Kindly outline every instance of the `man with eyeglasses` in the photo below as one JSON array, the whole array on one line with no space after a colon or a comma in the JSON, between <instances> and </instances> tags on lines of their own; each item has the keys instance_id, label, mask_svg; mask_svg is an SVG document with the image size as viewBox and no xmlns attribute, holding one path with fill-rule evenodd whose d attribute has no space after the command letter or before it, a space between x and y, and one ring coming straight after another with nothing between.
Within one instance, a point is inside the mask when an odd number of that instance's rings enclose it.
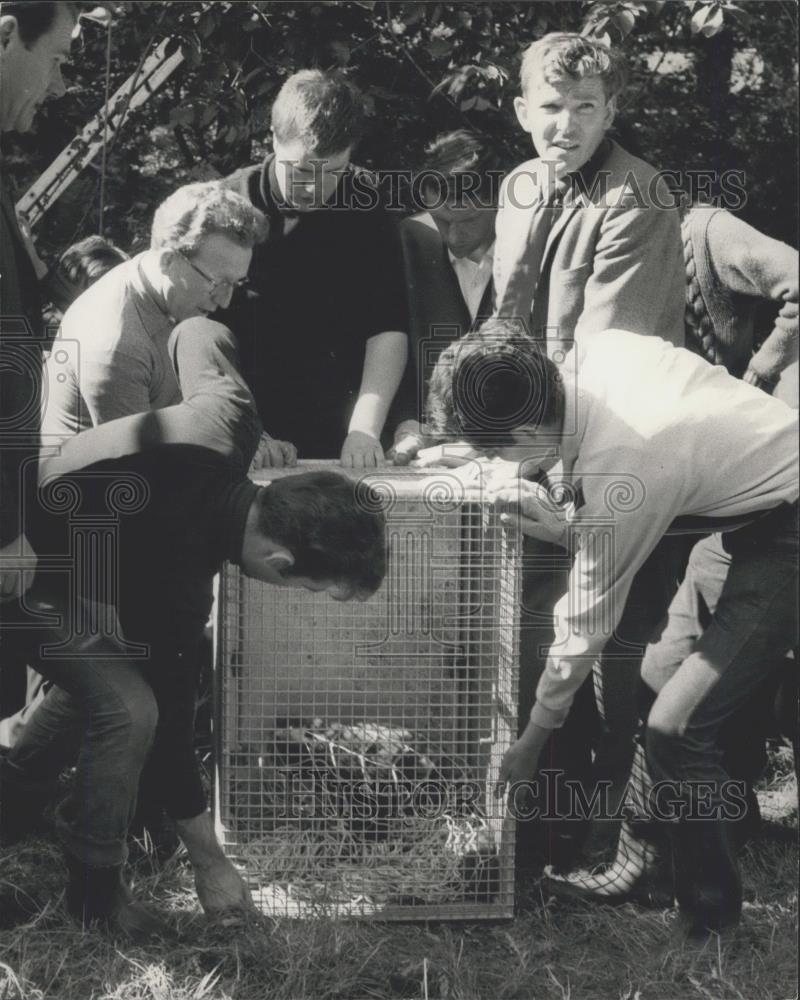
<instances>
[{"instance_id":1,"label":"man with eyeglasses","mask_svg":"<svg viewBox=\"0 0 800 1000\"><path fill-rule=\"evenodd\" d=\"M181 401L180 387L167 350L167 341L176 325L194 317L203 317L228 305L235 288L245 284L254 246L267 236L267 218L246 199L215 182L185 184L159 205L153 220L150 248L114 269L79 297L64 315L60 331L47 362L43 407L42 442L45 449L89 428L111 420L168 406ZM276 451L277 465L295 461L292 446L270 440L267 446Z\"/></svg>"}]
</instances>

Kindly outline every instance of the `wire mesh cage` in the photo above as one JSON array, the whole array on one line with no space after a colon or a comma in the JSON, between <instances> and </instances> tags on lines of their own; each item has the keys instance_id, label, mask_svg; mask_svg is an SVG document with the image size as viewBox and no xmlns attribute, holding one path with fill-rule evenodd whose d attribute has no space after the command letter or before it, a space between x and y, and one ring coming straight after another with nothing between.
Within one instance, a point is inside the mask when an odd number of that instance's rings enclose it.
<instances>
[{"instance_id":1,"label":"wire mesh cage","mask_svg":"<svg viewBox=\"0 0 800 1000\"><path fill-rule=\"evenodd\" d=\"M378 492L386 514L389 548L388 573L379 591L365 602L341 603L321 594L272 587L247 579L231 564L221 573L216 626L217 762L214 805L226 852L245 866L257 905L272 916L349 915L401 920L512 917L514 885L513 822L494 793L501 757L517 736L520 546L517 534L501 526L497 515L463 475L392 469L362 476ZM275 471L274 477L314 468L339 468L331 463L302 463L298 469Z\"/></svg>"}]
</instances>

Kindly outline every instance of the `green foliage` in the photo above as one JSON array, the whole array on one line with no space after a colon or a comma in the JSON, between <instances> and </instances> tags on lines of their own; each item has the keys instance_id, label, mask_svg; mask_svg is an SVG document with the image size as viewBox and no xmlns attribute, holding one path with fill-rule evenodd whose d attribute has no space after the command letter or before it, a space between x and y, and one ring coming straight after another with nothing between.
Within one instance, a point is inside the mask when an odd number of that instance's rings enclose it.
<instances>
[{"instance_id":1,"label":"green foliage","mask_svg":"<svg viewBox=\"0 0 800 1000\"><path fill-rule=\"evenodd\" d=\"M631 87L617 124L621 141L657 165L672 170L743 170L748 200L743 210L747 219L779 238L796 242L797 8L791 2L714 0L648 0L434 3L357 0L293 3L258 0L175 3L147 0L116 4L111 31L110 94L134 71L154 44L169 36L185 55L185 62L142 108L132 112L107 154L102 223L105 232L129 249L146 243L153 208L171 189L187 180L224 174L261 156L268 145L269 105L286 76L301 67L341 68L366 91L373 125L359 152L358 161L378 169L406 169L418 162L425 143L441 130L470 126L491 136L510 164L532 155L529 138L520 133L510 102L517 89L518 58L529 43L549 31L574 30L623 46L632 64ZM20 138L11 153L9 166L22 191L104 103L107 28L89 20L76 47L69 95L44 112L38 135ZM52 254L100 226L100 157L49 212L36 235L44 252Z\"/></svg>"}]
</instances>

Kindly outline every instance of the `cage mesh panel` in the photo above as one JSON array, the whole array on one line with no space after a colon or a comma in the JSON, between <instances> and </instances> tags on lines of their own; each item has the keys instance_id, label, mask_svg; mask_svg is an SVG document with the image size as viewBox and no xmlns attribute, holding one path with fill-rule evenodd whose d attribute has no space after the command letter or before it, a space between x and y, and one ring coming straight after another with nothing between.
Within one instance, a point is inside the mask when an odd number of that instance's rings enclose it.
<instances>
[{"instance_id":1,"label":"cage mesh panel","mask_svg":"<svg viewBox=\"0 0 800 1000\"><path fill-rule=\"evenodd\" d=\"M477 492L451 475L382 471L366 478L387 497L388 574L380 590L366 602L335 602L326 595L267 586L245 578L230 564L221 573L217 622L218 766L215 804L227 852L246 866L258 905L274 917L325 914L377 915L384 919L495 918L513 914L513 828L494 792L501 756L515 739L518 672L519 540L504 528Z\"/></svg>"}]
</instances>

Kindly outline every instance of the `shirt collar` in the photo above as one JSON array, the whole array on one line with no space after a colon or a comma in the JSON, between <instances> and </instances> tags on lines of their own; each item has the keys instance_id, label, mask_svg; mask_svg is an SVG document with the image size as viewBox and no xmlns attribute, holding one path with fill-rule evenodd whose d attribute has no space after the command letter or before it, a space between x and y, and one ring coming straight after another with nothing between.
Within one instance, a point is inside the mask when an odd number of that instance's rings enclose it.
<instances>
[{"instance_id":1,"label":"shirt collar","mask_svg":"<svg viewBox=\"0 0 800 1000\"><path fill-rule=\"evenodd\" d=\"M155 289L146 274L143 264L145 257L152 251L145 251L135 257L129 262L132 266L132 284L139 292L158 315L165 320L173 327L178 321L170 314L163 296Z\"/></svg>"},{"instance_id":2,"label":"shirt collar","mask_svg":"<svg viewBox=\"0 0 800 1000\"><path fill-rule=\"evenodd\" d=\"M237 480L230 485L228 496L224 500L224 509L225 515L223 521L222 546L224 558L237 565L241 565L246 523L251 506L260 488L249 479Z\"/></svg>"},{"instance_id":3,"label":"shirt collar","mask_svg":"<svg viewBox=\"0 0 800 1000\"><path fill-rule=\"evenodd\" d=\"M278 181L275 155L271 153L266 172L266 178L269 195L269 200L281 215L288 218L298 218L301 214L287 201L282 192Z\"/></svg>"},{"instance_id":4,"label":"shirt collar","mask_svg":"<svg viewBox=\"0 0 800 1000\"><path fill-rule=\"evenodd\" d=\"M451 264L455 267L467 261L476 268L480 268L493 263L495 243L494 240L481 257L479 261L473 261L470 257L456 258L448 248L448 258Z\"/></svg>"}]
</instances>

